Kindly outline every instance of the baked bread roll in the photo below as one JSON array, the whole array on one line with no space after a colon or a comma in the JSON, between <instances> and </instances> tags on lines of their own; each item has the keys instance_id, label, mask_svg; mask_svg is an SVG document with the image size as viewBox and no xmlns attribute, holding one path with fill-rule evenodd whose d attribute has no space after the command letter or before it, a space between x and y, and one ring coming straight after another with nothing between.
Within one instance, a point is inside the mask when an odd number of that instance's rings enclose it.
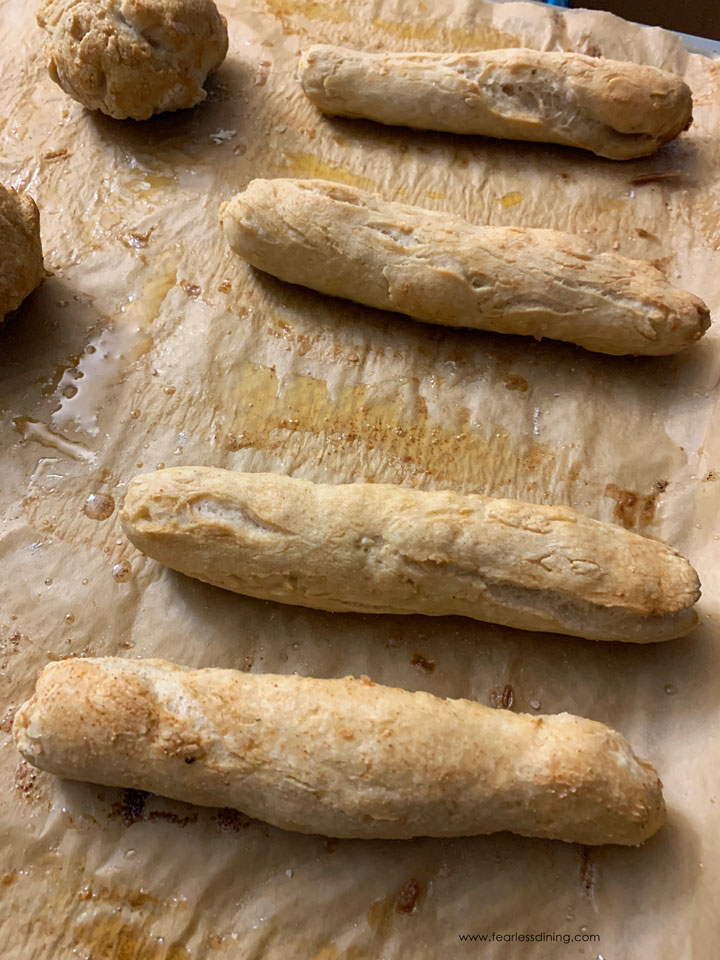
<instances>
[{"instance_id":1,"label":"baked bread roll","mask_svg":"<svg viewBox=\"0 0 720 960\"><path fill-rule=\"evenodd\" d=\"M350 117L363 117L385 124L517 140L536 141L580 147L607 158L619 160L647 156L688 128L692 121L692 95L688 86L676 75L654 67L565 52L545 52L528 49L505 49L466 53L370 53L328 45L315 45L306 50L300 62L300 78L305 94L324 113Z\"/></svg>"},{"instance_id":2,"label":"baked bread roll","mask_svg":"<svg viewBox=\"0 0 720 960\"><path fill-rule=\"evenodd\" d=\"M69 659L48 664L40 674L34 696L17 710L12 730L18 749L29 763L60 776L112 786L132 787L196 804L231 807L284 829L347 838L402 838L483 834L504 831L586 844L640 844L663 825L665 813L660 780L652 767L636 757L623 736L600 723L570 715L532 716L491 709L469 700L443 700L428 694L375 685L366 678L318 679L217 669L192 670L163 660Z\"/></svg>"},{"instance_id":3,"label":"baked bread roll","mask_svg":"<svg viewBox=\"0 0 720 960\"><path fill-rule=\"evenodd\" d=\"M596 253L579 237L551 230L510 227L477 226L452 215L387 201L344 185L318 180L255 180L220 208L220 218L228 244L252 265L284 280L381 309L403 313L420 321L567 341L602 353L662 355L677 352L701 337L709 325L709 311L701 299L671 286L660 271L646 261L631 260L615 253Z\"/></svg>"},{"instance_id":4,"label":"baked bread roll","mask_svg":"<svg viewBox=\"0 0 720 960\"><path fill-rule=\"evenodd\" d=\"M228 45L227 24L212 0L46 0L37 15L38 24L49 34L47 46L48 70L51 77L67 94L91 110L98 110L116 119L145 120L158 113L192 107L207 97L204 84L209 73L217 69L226 56Z\"/></svg>"},{"instance_id":5,"label":"baked bread roll","mask_svg":"<svg viewBox=\"0 0 720 960\"><path fill-rule=\"evenodd\" d=\"M18 194L15 190L0 184L0 292L0 321L8 313L16 309L22 302L41 282L44 274L38 209L31 196Z\"/></svg>"},{"instance_id":6,"label":"baked bread roll","mask_svg":"<svg viewBox=\"0 0 720 960\"><path fill-rule=\"evenodd\" d=\"M400 614L459 615L534 631L547 631L596 639L647 642L669 639L686 633L697 622L692 606L699 597L698 577L688 562L666 544L581 515L566 507L544 506L443 491L425 492L388 484L320 485L282 475L242 473L203 467L177 467L140 475L131 480L122 512L123 531L138 549L169 567L206 582L253 597L326 610Z\"/></svg>"}]
</instances>

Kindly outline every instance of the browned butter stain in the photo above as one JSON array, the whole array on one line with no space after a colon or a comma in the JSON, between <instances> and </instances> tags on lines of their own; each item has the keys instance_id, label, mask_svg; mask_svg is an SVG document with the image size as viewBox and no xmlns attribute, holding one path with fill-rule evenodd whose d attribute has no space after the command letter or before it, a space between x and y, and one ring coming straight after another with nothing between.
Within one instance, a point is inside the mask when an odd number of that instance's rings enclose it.
<instances>
[{"instance_id":1,"label":"browned butter stain","mask_svg":"<svg viewBox=\"0 0 720 960\"><path fill-rule=\"evenodd\" d=\"M518 38L487 24L479 24L472 28L453 27L442 21L431 21L426 18L415 21L396 21L377 18L371 23L376 32L389 37L415 40L422 45L431 44L443 49L460 50L487 49L518 46ZM297 21L302 19L320 21L330 24L352 24L351 4L324 0L295 0L291 3L286 0L265 0L266 5L274 16L280 21L284 33L303 35L309 32Z\"/></svg>"},{"instance_id":2,"label":"browned butter stain","mask_svg":"<svg viewBox=\"0 0 720 960\"><path fill-rule=\"evenodd\" d=\"M414 912L425 891L425 883L411 878L400 890L395 897L395 910L397 913L410 914Z\"/></svg>"},{"instance_id":3,"label":"browned butter stain","mask_svg":"<svg viewBox=\"0 0 720 960\"><path fill-rule=\"evenodd\" d=\"M423 670L427 672L433 672L437 665L436 659L429 658L419 653L414 653L410 660L411 665L420 667Z\"/></svg>"},{"instance_id":4,"label":"browned butter stain","mask_svg":"<svg viewBox=\"0 0 720 960\"><path fill-rule=\"evenodd\" d=\"M95 888L88 884L79 890L78 899L85 901L105 902L118 903L136 909L148 904L158 904L162 902L159 898L142 889L119 888L113 889L105 887Z\"/></svg>"},{"instance_id":5,"label":"browned butter stain","mask_svg":"<svg viewBox=\"0 0 720 960\"><path fill-rule=\"evenodd\" d=\"M237 810L230 808L219 808L213 816L212 820L221 831L227 831L238 832L249 827L255 821L251 818Z\"/></svg>"},{"instance_id":6,"label":"browned butter stain","mask_svg":"<svg viewBox=\"0 0 720 960\"><path fill-rule=\"evenodd\" d=\"M393 903L391 899L379 898L372 902L367 914L367 920L370 928L376 931L383 936L388 934L392 928L393 920Z\"/></svg>"},{"instance_id":7,"label":"browned butter stain","mask_svg":"<svg viewBox=\"0 0 720 960\"><path fill-rule=\"evenodd\" d=\"M368 911L367 918L369 926L384 936L389 933L393 925L393 918L395 914L413 914L426 891L426 884L412 877L401 888L388 898L381 898L372 902Z\"/></svg>"},{"instance_id":8,"label":"browned butter stain","mask_svg":"<svg viewBox=\"0 0 720 960\"><path fill-rule=\"evenodd\" d=\"M441 424L430 419L425 399L418 395L409 404L399 396L381 396L379 389L362 383L345 385L334 398L329 396L326 381L301 375L285 379L281 389L274 369L246 361L218 407L233 412L231 417L214 425L213 443L225 450L238 451L247 448L274 451L287 450L290 441L287 434L301 434L304 442L319 442L324 457L345 453L350 449L381 452L386 465L395 466L393 480L413 479L419 473L446 484L471 483L476 491L488 492L501 483L512 483L515 477L532 473L534 481L547 481L552 477L556 458L550 450L528 438L515 443L502 427L489 425L486 430L470 425L470 412L465 408L458 408Z\"/></svg>"},{"instance_id":9,"label":"browned butter stain","mask_svg":"<svg viewBox=\"0 0 720 960\"><path fill-rule=\"evenodd\" d=\"M148 800L149 794L144 791L129 788L123 789L119 800L112 804L108 817L121 819L126 826L130 826L144 819L145 810Z\"/></svg>"},{"instance_id":10,"label":"browned butter stain","mask_svg":"<svg viewBox=\"0 0 720 960\"><path fill-rule=\"evenodd\" d=\"M505 684L504 686L492 688L489 693L489 702L490 706L496 709L511 709L514 697L513 688L511 684Z\"/></svg>"},{"instance_id":11,"label":"browned butter stain","mask_svg":"<svg viewBox=\"0 0 720 960\"><path fill-rule=\"evenodd\" d=\"M378 189L378 182L369 178L355 173L341 165L332 165L322 161L313 154L309 153L286 151L284 155L286 161L284 165L296 176L306 178L316 178L339 182L365 190L372 191Z\"/></svg>"},{"instance_id":12,"label":"browned butter stain","mask_svg":"<svg viewBox=\"0 0 720 960\"><path fill-rule=\"evenodd\" d=\"M377 30L392 37L436 43L438 47L455 51L466 50L497 49L518 46L518 38L487 24L478 24L473 28L468 29L451 26L441 21L433 21L428 19L415 21L394 21L378 18L373 21L372 26Z\"/></svg>"},{"instance_id":13,"label":"browned butter stain","mask_svg":"<svg viewBox=\"0 0 720 960\"><path fill-rule=\"evenodd\" d=\"M615 521L620 523L627 529L640 529L654 522L657 498L660 491L656 488L651 494L642 494L638 492L621 488L611 483L605 486L605 496L615 500L613 515Z\"/></svg>"},{"instance_id":14,"label":"browned butter stain","mask_svg":"<svg viewBox=\"0 0 720 960\"><path fill-rule=\"evenodd\" d=\"M511 375L504 380L504 385L507 390L525 392L528 390L528 383L526 379L519 375Z\"/></svg>"},{"instance_id":15,"label":"browned butter stain","mask_svg":"<svg viewBox=\"0 0 720 960\"><path fill-rule=\"evenodd\" d=\"M291 0L265 0L267 6L275 17L282 20L285 28L285 19L292 16L325 21L331 23L342 23L351 21L351 16L345 4L328 2L328 0Z\"/></svg>"},{"instance_id":16,"label":"browned butter stain","mask_svg":"<svg viewBox=\"0 0 720 960\"><path fill-rule=\"evenodd\" d=\"M24 799L29 802L36 802L44 798L44 792L40 782L40 772L24 760L21 760L18 764L15 771L15 786L17 790Z\"/></svg>"},{"instance_id":17,"label":"browned butter stain","mask_svg":"<svg viewBox=\"0 0 720 960\"><path fill-rule=\"evenodd\" d=\"M46 895L33 922L33 943L48 942L53 944L48 955L54 958L77 957L83 960L190 960L191 955L183 944L171 937L149 934L148 929L158 921L172 922L172 915L187 909L187 901L162 899L144 888L99 885L94 878L91 882L54 852L35 861L23 875L36 885L52 876L54 883L44 887ZM3 882L6 887L22 876L9 874L10 880ZM33 878L34 871L41 872Z\"/></svg>"},{"instance_id":18,"label":"browned butter stain","mask_svg":"<svg viewBox=\"0 0 720 960\"><path fill-rule=\"evenodd\" d=\"M47 152L42 155L42 159L48 161L56 160L65 158L72 155L69 152L67 148L60 148L62 149L51 150Z\"/></svg>"},{"instance_id":19,"label":"browned butter stain","mask_svg":"<svg viewBox=\"0 0 720 960\"><path fill-rule=\"evenodd\" d=\"M596 867L592 857L593 851L593 847L580 846L579 851L580 862L579 869L579 878L581 888L586 898L592 900L596 878Z\"/></svg>"},{"instance_id":20,"label":"browned butter stain","mask_svg":"<svg viewBox=\"0 0 720 960\"><path fill-rule=\"evenodd\" d=\"M187 901L162 899L144 888L99 885L94 878L91 882L56 853L49 853L32 863L21 875L11 874L0 882L6 887L26 878L37 886L41 881L46 893L33 922L32 943L52 943L48 957L77 957L81 960L190 960L191 955L183 944L171 937L149 934L147 930L159 920L173 925L173 915L188 908ZM52 877L52 883L47 885L47 877Z\"/></svg>"},{"instance_id":21,"label":"browned butter stain","mask_svg":"<svg viewBox=\"0 0 720 960\"><path fill-rule=\"evenodd\" d=\"M182 827L194 824L198 821L199 816L197 811L191 808L187 814L177 813L171 810L159 809L148 810L147 807L152 795L140 790L129 788L122 790L120 798L112 804L108 813L108 819L119 819L128 827L136 823L144 821L150 822L157 821L163 821Z\"/></svg>"},{"instance_id":22,"label":"browned butter stain","mask_svg":"<svg viewBox=\"0 0 720 960\"><path fill-rule=\"evenodd\" d=\"M72 932L73 945L76 951L82 950L93 960L190 960L190 953L182 944L175 942L167 943L162 938L152 937L145 933L140 925L129 920L121 912L108 915L96 914L91 921L73 925Z\"/></svg>"},{"instance_id":23,"label":"browned butter stain","mask_svg":"<svg viewBox=\"0 0 720 960\"><path fill-rule=\"evenodd\" d=\"M405 395L399 380L396 391L391 384L347 383L331 396L325 380L306 375L285 376L281 386L274 368L246 360L238 364L231 377L219 379L207 400L217 412L206 438L207 445L234 452L245 449L266 450L270 453L316 459L329 465L349 459L362 465L362 479L456 488L464 484L473 492L497 496L499 486L516 486L518 477L526 478L525 489L513 489L513 495L533 499L563 470L571 482L576 479L576 464L565 464L568 449L557 454L528 435L514 440L499 423L488 422L480 426L471 422L471 412L465 407L449 408L441 421L431 418L426 400L417 390ZM104 549L113 567L125 559L125 550L117 546L117 523L79 523L77 500L88 496L87 481L78 476L50 495L31 492L22 502L27 520L38 532L75 545L88 544Z\"/></svg>"},{"instance_id":24,"label":"browned butter stain","mask_svg":"<svg viewBox=\"0 0 720 960\"><path fill-rule=\"evenodd\" d=\"M151 236L156 226L151 226L145 233L133 232L129 232L120 236L121 243L131 249L143 249L147 247Z\"/></svg>"},{"instance_id":25,"label":"browned butter stain","mask_svg":"<svg viewBox=\"0 0 720 960\"><path fill-rule=\"evenodd\" d=\"M201 288L199 285L185 279L181 279L179 284L188 298L196 299L200 296Z\"/></svg>"},{"instance_id":26,"label":"browned butter stain","mask_svg":"<svg viewBox=\"0 0 720 960\"><path fill-rule=\"evenodd\" d=\"M630 179L629 183L632 185L641 185L658 182L673 180L678 180L682 175L681 170L667 170L663 171L652 171L639 174Z\"/></svg>"}]
</instances>

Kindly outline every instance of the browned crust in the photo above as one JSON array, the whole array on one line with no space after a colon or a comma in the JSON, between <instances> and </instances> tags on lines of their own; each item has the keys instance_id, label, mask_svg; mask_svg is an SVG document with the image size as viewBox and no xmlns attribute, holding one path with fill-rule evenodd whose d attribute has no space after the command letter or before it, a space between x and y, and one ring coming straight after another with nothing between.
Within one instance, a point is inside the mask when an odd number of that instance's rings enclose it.
<instances>
[{"instance_id":1,"label":"browned crust","mask_svg":"<svg viewBox=\"0 0 720 960\"><path fill-rule=\"evenodd\" d=\"M18 708L13 727L14 740L26 761L60 776L151 791L189 802L232 807L286 829L341 837L390 838L467 835L505 830L587 844L639 844L659 829L666 818L660 782L652 766L637 759L622 736L600 723L568 715L538 717L491 709L467 700L445 700L354 679L313 679L296 676L255 675L220 669L191 670L162 661L103 658L50 663L41 674L33 698Z\"/></svg>"}]
</instances>

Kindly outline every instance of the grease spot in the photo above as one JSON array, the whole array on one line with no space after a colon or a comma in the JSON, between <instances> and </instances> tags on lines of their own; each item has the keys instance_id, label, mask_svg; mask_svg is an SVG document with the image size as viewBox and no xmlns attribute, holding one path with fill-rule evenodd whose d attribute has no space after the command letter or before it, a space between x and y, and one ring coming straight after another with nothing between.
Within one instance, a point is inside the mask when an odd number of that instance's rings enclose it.
<instances>
[{"instance_id":1,"label":"grease spot","mask_svg":"<svg viewBox=\"0 0 720 960\"><path fill-rule=\"evenodd\" d=\"M395 899L395 911L399 913L410 914L414 912L425 891L425 884L412 878L404 885L398 893Z\"/></svg>"},{"instance_id":2,"label":"grease spot","mask_svg":"<svg viewBox=\"0 0 720 960\"><path fill-rule=\"evenodd\" d=\"M201 292L200 286L184 279L180 281L180 285L186 295L190 298L197 299Z\"/></svg>"},{"instance_id":3,"label":"grease spot","mask_svg":"<svg viewBox=\"0 0 720 960\"><path fill-rule=\"evenodd\" d=\"M579 850L580 862L579 877L581 888L585 897L592 902L594 901L594 894L597 871L596 866L592 858L593 851L591 847L581 846Z\"/></svg>"},{"instance_id":4,"label":"grease spot","mask_svg":"<svg viewBox=\"0 0 720 960\"><path fill-rule=\"evenodd\" d=\"M154 226L151 226L146 233L132 232L125 234L120 237L121 242L130 249L143 249L147 247L151 236L155 228Z\"/></svg>"},{"instance_id":5,"label":"grease spot","mask_svg":"<svg viewBox=\"0 0 720 960\"><path fill-rule=\"evenodd\" d=\"M516 191L512 191L505 194L498 198L498 201L503 208L509 208L522 202L524 198L523 194Z\"/></svg>"},{"instance_id":6,"label":"grease spot","mask_svg":"<svg viewBox=\"0 0 720 960\"><path fill-rule=\"evenodd\" d=\"M320 160L313 154L289 151L284 153L287 161L285 166L291 169L296 176L324 179L340 182L366 190L375 190L379 186L377 182L367 177L354 173L344 166L334 166Z\"/></svg>"},{"instance_id":7,"label":"grease spot","mask_svg":"<svg viewBox=\"0 0 720 960\"><path fill-rule=\"evenodd\" d=\"M113 578L116 582L123 583L130 581L132 578L132 564L126 559L117 563L113 566L112 573Z\"/></svg>"},{"instance_id":8,"label":"grease spot","mask_svg":"<svg viewBox=\"0 0 720 960\"><path fill-rule=\"evenodd\" d=\"M490 690L489 697L489 702L490 706L496 709L511 709L513 702L513 689L510 684L506 684L502 687L495 687Z\"/></svg>"},{"instance_id":9,"label":"grease spot","mask_svg":"<svg viewBox=\"0 0 720 960\"><path fill-rule=\"evenodd\" d=\"M103 521L109 518L113 513L115 506L114 498L111 495L103 493L93 493L87 497L83 506L83 513L90 519L97 521Z\"/></svg>"},{"instance_id":10,"label":"grease spot","mask_svg":"<svg viewBox=\"0 0 720 960\"><path fill-rule=\"evenodd\" d=\"M93 960L190 960L190 955L185 947L179 943L166 943L162 938L149 936L143 929L141 925L124 918L125 914L115 912L109 915L94 915L92 922L75 924L72 931L76 946L74 953L79 954L78 947L83 951L82 955Z\"/></svg>"},{"instance_id":11,"label":"grease spot","mask_svg":"<svg viewBox=\"0 0 720 960\"><path fill-rule=\"evenodd\" d=\"M123 789L120 800L112 804L109 815L112 818L116 818L121 819L126 826L130 826L142 820L143 818L149 794L147 792L133 789Z\"/></svg>"},{"instance_id":12,"label":"grease spot","mask_svg":"<svg viewBox=\"0 0 720 960\"><path fill-rule=\"evenodd\" d=\"M643 494L630 490L621 488L614 484L607 484L605 488L605 496L615 500L615 507L613 513L613 518L627 529L642 528L650 524L654 521L657 497L659 492L657 488L652 494Z\"/></svg>"},{"instance_id":13,"label":"grease spot","mask_svg":"<svg viewBox=\"0 0 720 960\"><path fill-rule=\"evenodd\" d=\"M427 672L433 672L435 669L437 664L435 659L425 657L425 656L419 653L414 653L410 660L411 665L420 667L423 670Z\"/></svg>"},{"instance_id":14,"label":"grease spot","mask_svg":"<svg viewBox=\"0 0 720 960\"><path fill-rule=\"evenodd\" d=\"M504 380L504 385L507 390L525 392L528 390L528 383L526 379L519 375L511 375Z\"/></svg>"},{"instance_id":15,"label":"grease spot","mask_svg":"<svg viewBox=\"0 0 720 960\"><path fill-rule=\"evenodd\" d=\"M213 821L221 831L227 831L238 832L250 826L253 821L252 819L239 811L231 808L219 808L212 818Z\"/></svg>"},{"instance_id":16,"label":"grease spot","mask_svg":"<svg viewBox=\"0 0 720 960\"><path fill-rule=\"evenodd\" d=\"M42 791L38 782L39 775L39 771L24 760L21 760L18 764L15 771L15 787L25 800L29 802L34 802L40 800L42 795Z\"/></svg>"},{"instance_id":17,"label":"grease spot","mask_svg":"<svg viewBox=\"0 0 720 960\"><path fill-rule=\"evenodd\" d=\"M387 935L392 930L394 913L408 915L414 913L425 892L426 884L413 878L407 881L393 896L376 900L371 903L367 916L369 926L380 933Z\"/></svg>"}]
</instances>

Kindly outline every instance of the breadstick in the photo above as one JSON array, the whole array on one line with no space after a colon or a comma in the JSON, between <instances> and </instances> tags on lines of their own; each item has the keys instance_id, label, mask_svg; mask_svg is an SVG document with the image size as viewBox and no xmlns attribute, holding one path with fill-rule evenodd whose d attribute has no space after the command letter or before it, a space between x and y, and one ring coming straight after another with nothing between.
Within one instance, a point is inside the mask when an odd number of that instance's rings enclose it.
<instances>
[{"instance_id":1,"label":"breadstick","mask_svg":"<svg viewBox=\"0 0 720 960\"><path fill-rule=\"evenodd\" d=\"M319 180L255 180L220 209L220 217L228 244L252 265L279 278L374 307L404 313L419 321L568 341L602 353L662 355L677 352L700 338L709 325L709 310L699 298L671 286L658 269L646 261L631 260L615 253L594 254L588 244L578 237L551 230L510 227L475 226L452 215L383 200L354 188Z\"/></svg>"},{"instance_id":2,"label":"breadstick","mask_svg":"<svg viewBox=\"0 0 720 960\"><path fill-rule=\"evenodd\" d=\"M352 117L364 117L384 124L516 140L536 141L581 147L605 158L620 160L648 156L689 127L692 121L692 93L681 77L654 67L565 52L546 52L527 49L507 49L465 53L370 53L329 45L315 45L306 50L300 62L300 78L305 94L324 113Z\"/></svg>"},{"instance_id":3,"label":"breadstick","mask_svg":"<svg viewBox=\"0 0 720 960\"><path fill-rule=\"evenodd\" d=\"M665 818L661 784L653 768L635 756L624 737L600 723L570 715L532 716L493 709L468 700L443 700L428 694L375 685L366 678L318 679L214 669L193 670L164 661L99 658L51 662L40 675L33 698L18 708L12 729L17 747L29 763L62 777L145 790L195 804L232 807L284 829L339 837L378 838L473 835L505 831L587 844L640 844L660 828Z\"/></svg>"},{"instance_id":4,"label":"breadstick","mask_svg":"<svg viewBox=\"0 0 720 960\"><path fill-rule=\"evenodd\" d=\"M669 639L686 633L698 619L691 608L699 596L698 577L688 562L664 543L582 516L567 507L544 506L445 491L427 492L386 484L321 485L280 475L240 473L205 467L177 467L137 476L130 483L122 513L124 532L138 549L169 567L217 586L258 598L331 611L402 614L459 615L534 631L547 631L596 639L646 642Z\"/></svg>"}]
</instances>

